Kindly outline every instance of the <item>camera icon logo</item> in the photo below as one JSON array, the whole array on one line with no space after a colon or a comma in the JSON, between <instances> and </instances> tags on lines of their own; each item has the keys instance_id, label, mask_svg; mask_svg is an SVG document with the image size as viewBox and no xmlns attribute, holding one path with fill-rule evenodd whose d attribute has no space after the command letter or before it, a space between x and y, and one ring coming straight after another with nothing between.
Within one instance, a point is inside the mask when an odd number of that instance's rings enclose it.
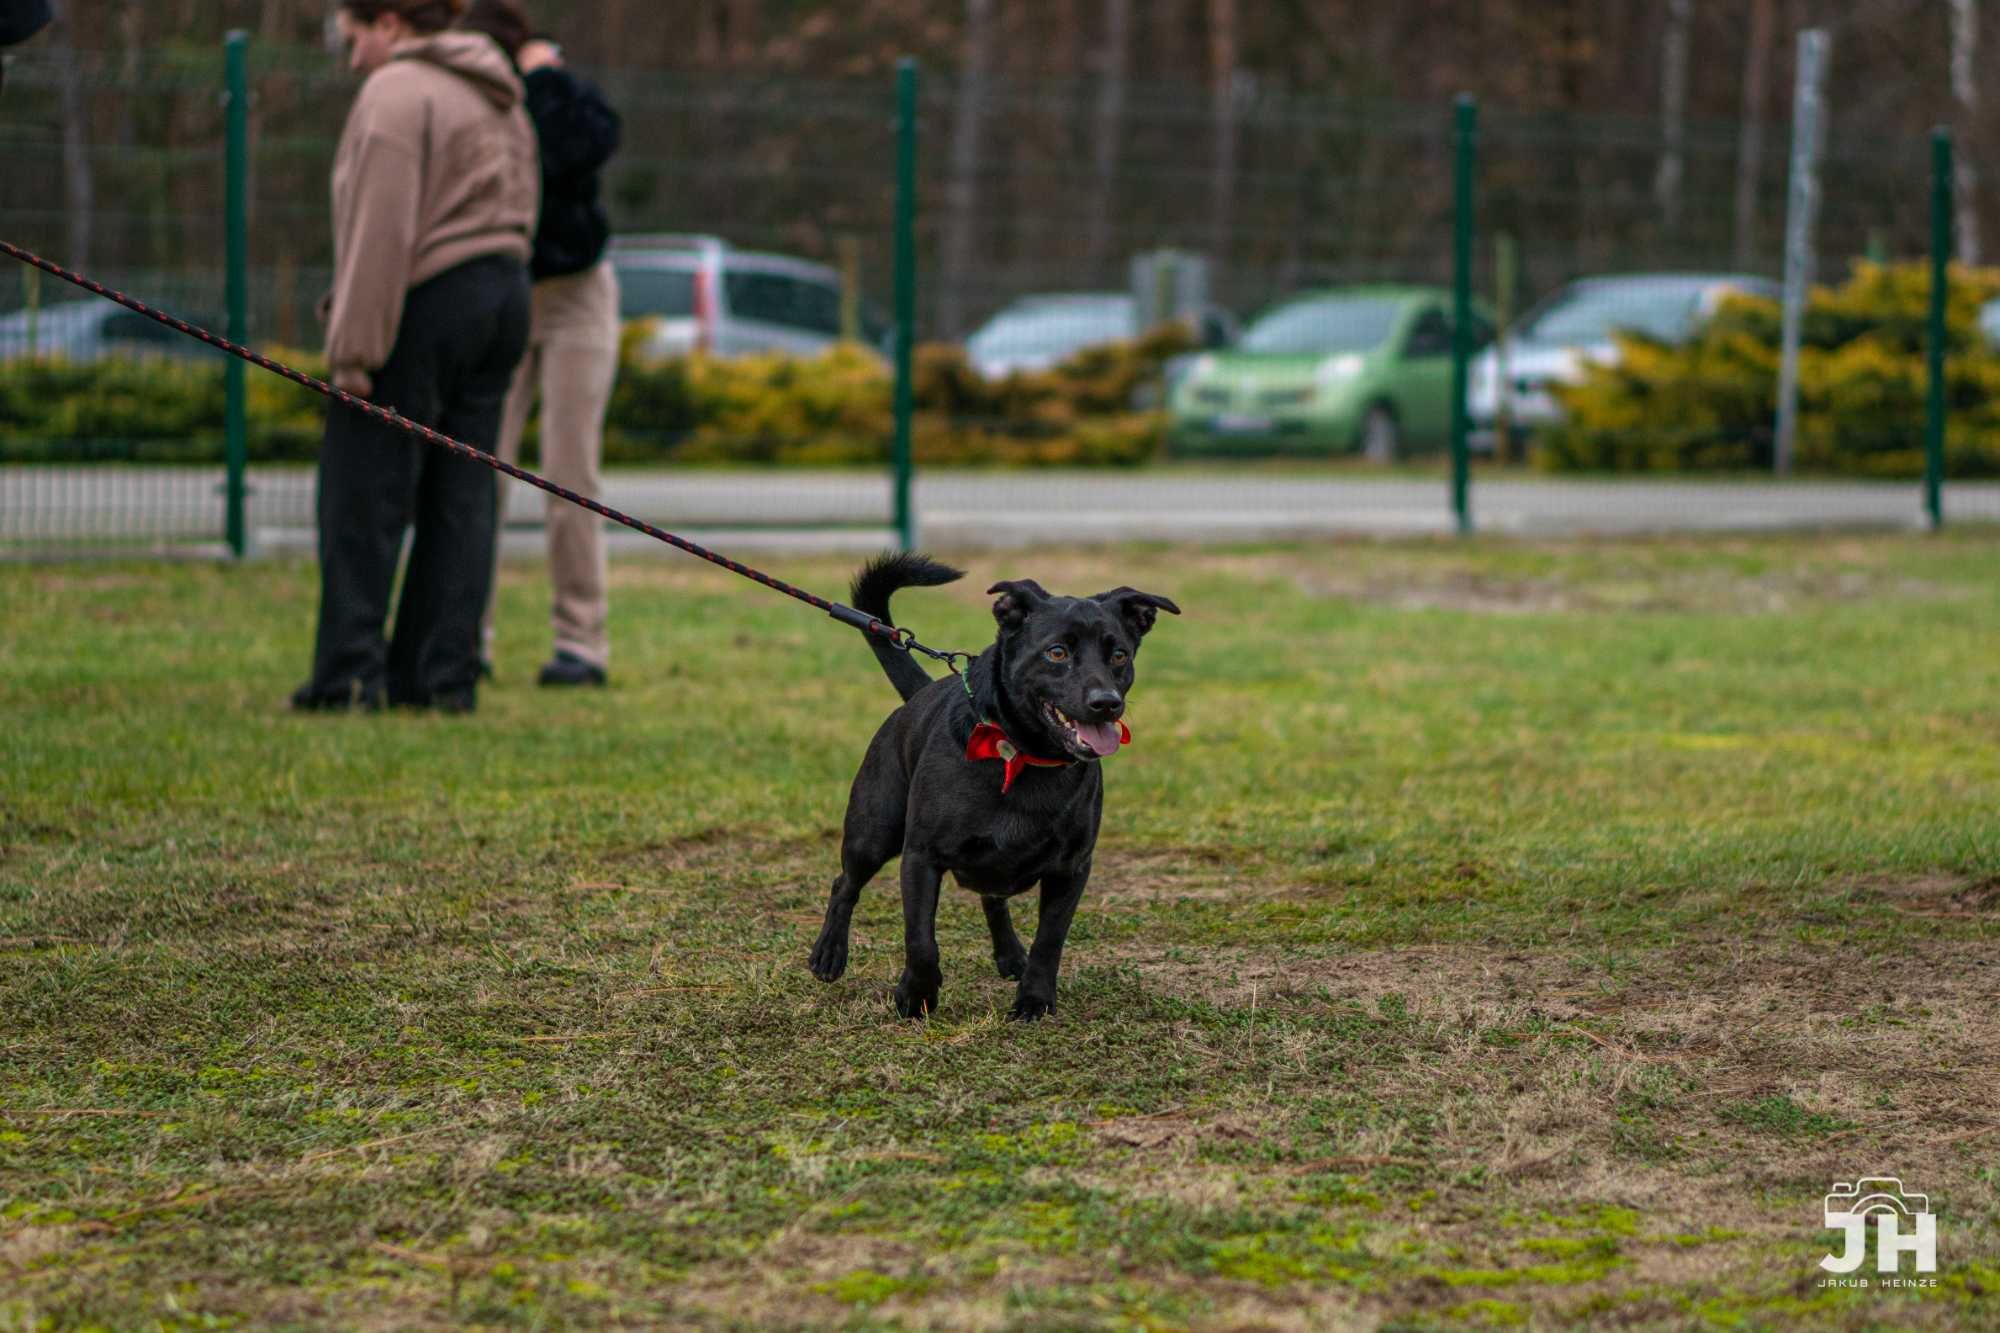
<instances>
[{"instance_id":1,"label":"camera icon logo","mask_svg":"<svg viewBox=\"0 0 2000 1333\"><path fill-rule=\"evenodd\" d=\"M1917 1273L1936 1273L1936 1222L1926 1194L1905 1190L1899 1177L1864 1177L1851 1182L1837 1182L1824 1199L1824 1227L1844 1233L1844 1252L1823 1257L1819 1267L1830 1273L1845 1274L1857 1271L1866 1259L1869 1220L1874 1218L1877 1241L1877 1273L1897 1274L1905 1254L1913 1256Z\"/></svg>"}]
</instances>

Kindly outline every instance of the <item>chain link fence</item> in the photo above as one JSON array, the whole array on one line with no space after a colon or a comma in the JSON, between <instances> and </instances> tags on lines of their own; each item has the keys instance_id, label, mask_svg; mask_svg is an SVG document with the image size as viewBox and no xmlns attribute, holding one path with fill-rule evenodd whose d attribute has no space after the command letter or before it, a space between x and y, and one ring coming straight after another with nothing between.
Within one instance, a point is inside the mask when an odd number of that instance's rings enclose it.
<instances>
[{"instance_id":1,"label":"chain link fence","mask_svg":"<svg viewBox=\"0 0 2000 1333\"><path fill-rule=\"evenodd\" d=\"M1016 523L1015 537L1449 530L1456 152L1451 108L1270 92L1247 82L1218 93L1100 82L1012 85L927 78L920 103L914 444L926 535L943 541ZM1782 274L1788 130L1479 111L1467 401L1477 526L1515 531L1916 522L1923 443L1923 271L1932 213L1929 146L1880 134L1836 99L1820 169L1816 278L1827 290L1808 311L1799 482L1773 484L1772 304L1730 314L1722 333L1696 338L1739 292L1769 298ZM607 439L611 502L662 525L877 541L889 527L896 116L887 80L597 73L627 129L605 183L631 332ZM0 272L0 552L213 545L222 533L223 382L215 354L115 306L17 268ZM16 186L0 199L0 235L219 331L224 307L223 56L182 48L134 56L20 56L10 70L0 144ZM330 258L328 170L354 83L324 51L251 49L247 323L254 344L313 370ZM251 370L249 529L266 549L309 543L318 400ZM1969 273L1952 306L1946 516L2000 520L1985 398L2000 379L1980 329L1981 278ZM542 498L517 492L509 520L531 528Z\"/></svg>"}]
</instances>

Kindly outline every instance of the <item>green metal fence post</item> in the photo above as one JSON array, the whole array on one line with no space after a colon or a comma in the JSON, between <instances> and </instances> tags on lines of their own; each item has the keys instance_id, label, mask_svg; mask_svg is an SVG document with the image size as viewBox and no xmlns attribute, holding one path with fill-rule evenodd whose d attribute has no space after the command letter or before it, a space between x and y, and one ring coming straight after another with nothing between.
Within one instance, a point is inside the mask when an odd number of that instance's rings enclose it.
<instances>
[{"instance_id":1,"label":"green metal fence post","mask_svg":"<svg viewBox=\"0 0 2000 1333\"><path fill-rule=\"evenodd\" d=\"M1945 349L1949 270L1952 246L1953 172L1953 145L1950 130L1939 126L1932 133L1931 250L1931 290L1927 336L1927 371L1928 385L1925 442L1924 507L1932 530L1942 527L1941 492L1944 468L1944 439L1946 419Z\"/></svg>"},{"instance_id":2,"label":"green metal fence post","mask_svg":"<svg viewBox=\"0 0 2000 1333\"><path fill-rule=\"evenodd\" d=\"M247 203L249 87L247 73L248 33L235 29L226 35L226 234L227 338L240 345L247 345ZM227 478L225 527L227 544L238 559L246 555L245 472L247 448L247 417L244 361L231 356L225 365Z\"/></svg>"},{"instance_id":3,"label":"green metal fence post","mask_svg":"<svg viewBox=\"0 0 2000 1333\"><path fill-rule=\"evenodd\" d=\"M896 200L894 226L895 270L895 359L893 459L896 527L901 550L911 551L916 545L915 517L912 508L912 462L911 435L913 406L912 361L916 281L915 231L919 69L916 59L905 57L897 63L897 121Z\"/></svg>"},{"instance_id":4,"label":"green metal fence post","mask_svg":"<svg viewBox=\"0 0 2000 1333\"><path fill-rule=\"evenodd\" d=\"M1496 382L1494 436L1494 454L1496 461L1507 463L1518 461L1514 456L1513 441L1511 369L1509 353L1517 283L1518 252L1512 232L1502 232L1495 236L1495 287L1494 310L1496 334Z\"/></svg>"},{"instance_id":5,"label":"green metal fence post","mask_svg":"<svg viewBox=\"0 0 2000 1333\"><path fill-rule=\"evenodd\" d=\"M1452 349L1451 460L1451 500L1458 533L1465 536L1473 530L1469 506L1468 403L1468 376L1472 345L1472 298L1473 198L1477 108L1473 97L1463 94L1455 102L1454 248L1454 311Z\"/></svg>"}]
</instances>

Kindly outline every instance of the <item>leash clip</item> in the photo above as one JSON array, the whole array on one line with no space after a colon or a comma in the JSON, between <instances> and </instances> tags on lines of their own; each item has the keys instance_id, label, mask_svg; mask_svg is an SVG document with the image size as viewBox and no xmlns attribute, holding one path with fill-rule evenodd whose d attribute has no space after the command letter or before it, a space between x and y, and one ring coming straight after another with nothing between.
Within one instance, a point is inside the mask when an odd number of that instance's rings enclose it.
<instances>
[{"instance_id":1,"label":"leash clip","mask_svg":"<svg viewBox=\"0 0 2000 1333\"><path fill-rule=\"evenodd\" d=\"M913 630L907 627L897 627L891 636L892 643L907 653L920 653L943 663L955 675L962 677L976 655L963 651L951 651L934 649L919 642Z\"/></svg>"}]
</instances>

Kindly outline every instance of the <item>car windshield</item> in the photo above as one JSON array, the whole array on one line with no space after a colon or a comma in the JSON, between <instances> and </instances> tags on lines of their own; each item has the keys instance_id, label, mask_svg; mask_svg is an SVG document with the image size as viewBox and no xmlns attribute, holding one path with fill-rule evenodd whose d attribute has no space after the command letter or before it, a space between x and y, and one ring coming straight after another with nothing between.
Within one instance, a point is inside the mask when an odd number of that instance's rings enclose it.
<instances>
[{"instance_id":1,"label":"car windshield","mask_svg":"<svg viewBox=\"0 0 2000 1333\"><path fill-rule=\"evenodd\" d=\"M1245 333L1237 347L1243 351L1272 354L1305 354L1363 352L1379 347L1391 333L1402 305L1398 301L1376 298L1335 298L1294 302L1263 316Z\"/></svg>"},{"instance_id":2,"label":"car windshield","mask_svg":"<svg viewBox=\"0 0 2000 1333\"><path fill-rule=\"evenodd\" d=\"M694 314L695 302L694 274L691 270L620 265L617 271L620 290L620 316L626 319L650 317L686 317Z\"/></svg>"},{"instance_id":3,"label":"car windshield","mask_svg":"<svg viewBox=\"0 0 2000 1333\"><path fill-rule=\"evenodd\" d=\"M1665 278L1584 284L1558 296L1538 314L1532 315L1519 334L1523 340L1559 346L1590 346L1608 342L1614 331L1631 331L1659 341L1676 342L1688 338L1701 314L1703 295L1718 284L1709 279Z\"/></svg>"},{"instance_id":4,"label":"car windshield","mask_svg":"<svg viewBox=\"0 0 2000 1333\"><path fill-rule=\"evenodd\" d=\"M1088 346L1130 338L1133 334L1133 310L1129 301L1051 303L1000 313L967 341L973 353L985 357L1059 355Z\"/></svg>"}]
</instances>

